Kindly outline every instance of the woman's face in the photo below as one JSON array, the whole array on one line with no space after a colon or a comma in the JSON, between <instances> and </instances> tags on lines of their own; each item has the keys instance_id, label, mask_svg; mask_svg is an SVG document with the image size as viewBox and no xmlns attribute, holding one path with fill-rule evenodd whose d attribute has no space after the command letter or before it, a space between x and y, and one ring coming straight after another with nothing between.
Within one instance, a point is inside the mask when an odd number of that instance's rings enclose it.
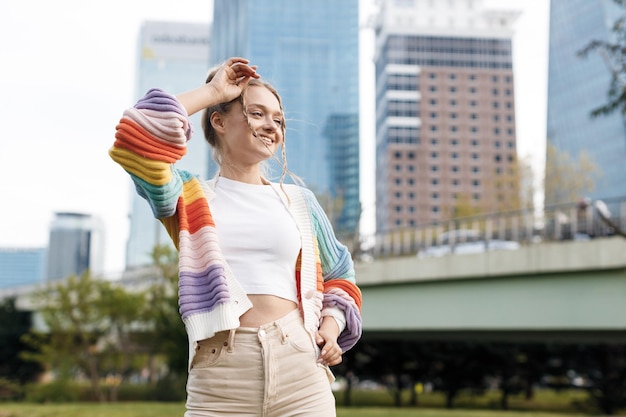
<instances>
[{"instance_id":1,"label":"woman's face","mask_svg":"<svg viewBox=\"0 0 626 417\"><path fill-rule=\"evenodd\" d=\"M225 160L236 163L249 164L255 164L267 159L273 155L283 142L282 126L284 122L284 117L278 100L271 91L262 86L252 86L247 89L244 97L245 113L240 102L234 103L229 112L224 115L223 147Z\"/></svg>"}]
</instances>

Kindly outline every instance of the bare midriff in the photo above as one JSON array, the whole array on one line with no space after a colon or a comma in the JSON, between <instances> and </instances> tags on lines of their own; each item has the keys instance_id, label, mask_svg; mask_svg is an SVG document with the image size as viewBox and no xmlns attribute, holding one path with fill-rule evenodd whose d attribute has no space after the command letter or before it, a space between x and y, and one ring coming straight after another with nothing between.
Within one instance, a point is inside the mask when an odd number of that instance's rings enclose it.
<instances>
[{"instance_id":1,"label":"bare midriff","mask_svg":"<svg viewBox=\"0 0 626 417\"><path fill-rule=\"evenodd\" d=\"M286 315L298 307L296 303L292 301L272 295L258 294L248 295L248 296L254 306L240 317L240 326L245 327L258 327L262 325L278 319Z\"/></svg>"}]
</instances>

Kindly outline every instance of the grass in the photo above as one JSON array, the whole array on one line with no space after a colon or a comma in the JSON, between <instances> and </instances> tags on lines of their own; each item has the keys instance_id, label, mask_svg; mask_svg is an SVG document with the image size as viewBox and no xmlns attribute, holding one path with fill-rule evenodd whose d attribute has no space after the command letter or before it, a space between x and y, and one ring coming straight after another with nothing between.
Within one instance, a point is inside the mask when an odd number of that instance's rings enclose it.
<instances>
[{"instance_id":1,"label":"grass","mask_svg":"<svg viewBox=\"0 0 626 417\"><path fill-rule=\"evenodd\" d=\"M589 395L582 390L561 390L537 389L532 400L526 400L523 395L510 395L509 400L509 411L499 410L500 397L498 391L488 391L479 395L463 391L455 400L453 410L444 409L445 398L441 392L424 393L418 397L418 406L408 406L410 399L408 389L402 393L402 408L394 407L392 395L387 390L355 390L352 394L352 407L343 407L344 400L342 391L335 392L338 408L337 417L519 417L556 417L560 416L575 417L589 416L577 406L586 402ZM92 403L81 402L71 403L54 403L42 404L30 403L0 402L0 417L177 417L182 417L185 410L183 402L138 402Z\"/></svg>"},{"instance_id":2,"label":"grass","mask_svg":"<svg viewBox=\"0 0 626 417\"><path fill-rule=\"evenodd\" d=\"M0 417L172 417L177 416L182 417L184 412L184 405L179 403L140 402L142 403L119 403L111 404L85 403L51 404L5 403L0 403ZM338 407L338 417L491 417L554 417L563 416L574 417L585 416L581 414L564 414L545 412L511 411L505 412L498 410L472 410L462 409L452 410L409 408L368 407L357 407L351 408Z\"/></svg>"}]
</instances>

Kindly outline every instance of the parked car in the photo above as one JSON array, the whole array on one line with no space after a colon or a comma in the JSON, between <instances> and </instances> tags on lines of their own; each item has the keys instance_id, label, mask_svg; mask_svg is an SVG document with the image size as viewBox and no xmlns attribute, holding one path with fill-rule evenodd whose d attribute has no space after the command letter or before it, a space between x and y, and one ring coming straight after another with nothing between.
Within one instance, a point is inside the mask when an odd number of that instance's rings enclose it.
<instances>
[{"instance_id":1,"label":"parked car","mask_svg":"<svg viewBox=\"0 0 626 417\"><path fill-rule=\"evenodd\" d=\"M481 253L494 250L514 250L520 247L519 242L507 240L495 239L489 239L488 241L480 231L472 229L459 229L443 233L438 237L436 245L430 246L418 252L418 257L433 257L442 256L450 254L460 254Z\"/></svg>"}]
</instances>

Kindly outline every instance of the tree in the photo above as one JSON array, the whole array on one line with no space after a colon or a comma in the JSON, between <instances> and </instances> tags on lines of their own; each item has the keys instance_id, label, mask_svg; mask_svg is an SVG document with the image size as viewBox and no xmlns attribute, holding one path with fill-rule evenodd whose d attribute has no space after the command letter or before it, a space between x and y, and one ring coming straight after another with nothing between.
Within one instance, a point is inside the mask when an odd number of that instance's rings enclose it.
<instances>
[{"instance_id":1,"label":"tree","mask_svg":"<svg viewBox=\"0 0 626 417\"><path fill-rule=\"evenodd\" d=\"M571 155L566 151L559 150L553 145L548 142L546 154L546 168L544 181L545 197L545 205L552 205L575 202L595 189L595 180L600 174L599 170L587 152L581 152L577 159L573 159Z\"/></svg>"},{"instance_id":2,"label":"tree","mask_svg":"<svg viewBox=\"0 0 626 417\"><path fill-rule=\"evenodd\" d=\"M31 312L18 311L16 307L14 298L9 298L4 300L0 305L0 335L0 378L9 378L21 384L33 381L42 371L42 367L38 364L21 360L20 353L28 348L21 339L24 334L28 333L31 327Z\"/></svg>"},{"instance_id":3,"label":"tree","mask_svg":"<svg viewBox=\"0 0 626 417\"><path fill-rule=\"evenodd\" d=\"M590 116L593 118L603 115L607 115L619 110L624 115L626 115L626 1L622 0L613 0L618 6L624 9L624 13L615 21L611 29L614 38L610 41L602 40L592 40L582 49L578 53L579 57L587 58L591 52L598 52L604 60L611 74L611 81L608 92L608 102L592 111Z\"/></svg>"},{"instance_id":4,"label":"tree","mask_svg":"<svg viewBox=\"0 0 626 417\"><path fill-rule=\"evenodd\" d=\"M158 341L160 352L166 356L166 363L170 372L177 376L186 375L188 363L188 340L186 331L179 312L178 297L178 253L166 244L154 248L152 255L153 262L160 272L162 280L153 286L149 292L151 297L150 301L154 322L154 339Z\"/></svg>"},{"instance_id":5,"label":"tree","mask_svg":"<svg viewBox=\"0 0 626 417\"><path fill-rule=\"evenodd\" d=\"M23 357L47 367L55 372L59 380L66 381L82 374L88 378L94 397L101 401L107 399L101 385L101 378L107 373L113 372L117 377L126 374L130 365L129 351L131 330L145 318L146 304L145 294L129 294L122 288L109 281L94 279L87 270L80 276L70 276L65 280L51 283L42 290L37 292L34 297L46 326L44 330L32 330L24 339L30 346L36 348L36 352L24 352Z\"/></svg>"}]
</instances>

